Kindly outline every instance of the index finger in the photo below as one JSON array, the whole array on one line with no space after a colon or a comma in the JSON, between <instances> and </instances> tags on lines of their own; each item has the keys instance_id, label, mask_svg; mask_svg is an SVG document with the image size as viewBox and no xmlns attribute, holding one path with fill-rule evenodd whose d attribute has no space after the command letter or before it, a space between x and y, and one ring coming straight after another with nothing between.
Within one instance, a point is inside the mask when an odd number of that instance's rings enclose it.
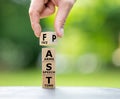
<instances>
[{"instance_id":1,"label":"index finger","mask_svg":"<svg viewBox=\"0 0 120 99\"><path fill-rule=\"evenodd\" d=\"M29 12L30 19L32 28L36 36L39 37L41 32L41 27L39 23L40 19L40 12L42 12L44 5L44 0L32 0L30 5Z\"/></svg>"},{"instance_id":2,"label":"index finger","mask_svg":"<svg viewBox=\"0 0 120 99\"><path fill-rule=\"evenodd\" d=\"M59 37L62 37L64 33L64 28L63 30L64 24L65 22L67 17L70 12L71 8L72 10L73 5L75 2L75 0L61 0L61 2L59 2L58 7L58 9L55 21L55 28L56 32Z\"/></svg>"}]
</instances>

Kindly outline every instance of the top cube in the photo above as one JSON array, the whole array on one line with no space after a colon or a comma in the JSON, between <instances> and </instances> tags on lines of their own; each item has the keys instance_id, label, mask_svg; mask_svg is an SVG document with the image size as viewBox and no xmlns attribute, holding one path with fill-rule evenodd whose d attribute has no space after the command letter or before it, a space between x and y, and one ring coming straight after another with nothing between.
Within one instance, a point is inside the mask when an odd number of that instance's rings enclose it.
<instances>
[{"instance_id":1,"label":"top cube","mask_svg":"<svg viewBox=\"0 0 120 99\"><path fill-rule=\"evenodd\" d=\"M57 41L57 36L55 32L42 32L40 38L40 45L43 46L49 46L56 45Z\"/></svg>"}]
</instances>

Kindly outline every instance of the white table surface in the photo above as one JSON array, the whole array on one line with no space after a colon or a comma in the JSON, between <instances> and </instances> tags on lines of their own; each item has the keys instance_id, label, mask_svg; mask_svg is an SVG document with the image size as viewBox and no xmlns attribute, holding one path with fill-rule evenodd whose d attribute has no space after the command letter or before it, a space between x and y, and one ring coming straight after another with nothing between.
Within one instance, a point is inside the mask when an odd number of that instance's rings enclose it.
<instances>
[{"instance_id":1,"label":"white table surface","mask_svg":"<svg viewBox=\"0 0 120 99\"><path fill-rule=\"evenodd\" d=\"M40 87L36 86L38 87L26 87L20 86L22 87L15 86L17 87L0 87L0 99L120 99L120 89L114 88L108 88L92 87L58 87L54 89L44 89Z\"/></svg>"}]
</instances>

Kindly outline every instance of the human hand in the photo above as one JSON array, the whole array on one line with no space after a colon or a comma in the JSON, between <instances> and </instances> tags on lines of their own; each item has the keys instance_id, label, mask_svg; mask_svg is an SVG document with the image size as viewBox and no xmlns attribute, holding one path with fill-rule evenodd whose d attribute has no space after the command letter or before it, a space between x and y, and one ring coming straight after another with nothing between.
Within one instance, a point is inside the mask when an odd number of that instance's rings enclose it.
<instances>
[{"instance_id":1,"label":"human hand","mask_svg":"<svg viewBox=\"0 0 120 99\"><path fill-rule=\"evenodd\" d=\"M55 6L59 7L58 8L57 14L55 20L54 24L55 30L57 34L58 37L62 37L64 33L64 29L63 29L65 21L72 7L75 2L75 0L31 0L31 4L29 10L29 14L32 28L34 32L37 37L40 37L41 29L41 27L39 23L40 19L44 18L49 16L55 12Z\"/></svg>"}]
</instances>

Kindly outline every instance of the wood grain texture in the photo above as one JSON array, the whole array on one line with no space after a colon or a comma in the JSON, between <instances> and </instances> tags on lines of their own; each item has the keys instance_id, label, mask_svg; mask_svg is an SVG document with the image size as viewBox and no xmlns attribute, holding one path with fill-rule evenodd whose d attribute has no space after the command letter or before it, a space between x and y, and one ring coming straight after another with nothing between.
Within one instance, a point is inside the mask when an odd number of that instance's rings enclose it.
<instances>
[{"instance_id":1,"label":"wood grain texture","mask_svg":"<svg viewBox=\"0 0 120 99\"><path fill-rule=\"evenodd\" d=\"M42 32L40 38L40 45L43 46L49 46L56 45L57 41L57 36L55 32Z\"/></svg>"},{"instance_id":2,"label":"wood grain texture","mask_svg":"<svg viewBox=\"0 0 120 99\"><path fill-rule=\"evenodd\" d=\"M47 73L52 74L53 73L54 75L55 71L55 66L56 68L55 63L54 61L43 61L42 64L42 73L46 73L47 75Z\"/></svg>"},{"instance_id":3,"label":"wood grain texture","mask_svg":"<svg viewBox=\"0 0 120 99\"><path fill-rule=\"evenodd\" d=\"M55 61L55 49L53 48L42 48L42 61Z\"/></svg>"},{"instance_id":4,"label":"wood grain texture","mask_svg":"<svg viewBox=\"0 0 120 99\"><path fill-rule=\"evenodd\" d=\"M45 88L55 88L55 73L42 73L42 87Z\"/></svg>"},{"instance_id":5,"label":"wood grain texture","mask_svg":"<svg viewBox=\"0 0 120 99\"><path fill-rule=\"evenodd\" d=\"M55 49L53 48L42 48L42 87L45 88L55 88L55 70L56 72L55 67L56 69L55 62Z\"/></svg>"}]
</instances>

